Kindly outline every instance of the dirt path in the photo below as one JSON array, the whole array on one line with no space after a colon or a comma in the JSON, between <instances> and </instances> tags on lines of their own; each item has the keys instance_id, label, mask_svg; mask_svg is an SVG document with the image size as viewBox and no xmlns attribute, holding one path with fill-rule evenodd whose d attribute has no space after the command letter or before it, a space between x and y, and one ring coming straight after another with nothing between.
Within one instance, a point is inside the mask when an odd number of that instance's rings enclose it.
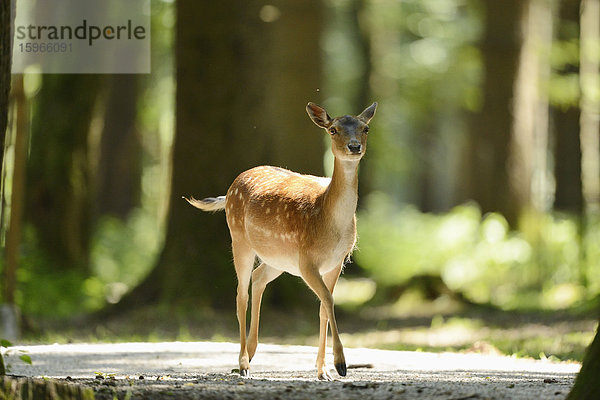
<instances>
[{"instance_id":1,"label":"dirt path","mask_svg":"<svg viewBox=\"0 0 600 400\"><path fill-rule=\"evenodd\" d=\"M351 368L347 377L331 382L317 382L314 366L317 348L305 346L260 345L252 365L252 379L243 379L231 372L237 365L238 344L229 343L194 342L173 342L169 343L82 344L17 347L13 349L8 361L12 364L11 373L22 376L56 378L67 383L81 383L93 387L97 399L112 399L115 394L118 398L149 399L167 398L196 399L399 399L564 399L580 366L573 363L557 363L475 354L407 352L360 349L346 349L346 358ZM18 350L24 350L34 361L30 367L17 359ZM333 362L329 353L329 366Z\"/></svg>"}]
</instances>

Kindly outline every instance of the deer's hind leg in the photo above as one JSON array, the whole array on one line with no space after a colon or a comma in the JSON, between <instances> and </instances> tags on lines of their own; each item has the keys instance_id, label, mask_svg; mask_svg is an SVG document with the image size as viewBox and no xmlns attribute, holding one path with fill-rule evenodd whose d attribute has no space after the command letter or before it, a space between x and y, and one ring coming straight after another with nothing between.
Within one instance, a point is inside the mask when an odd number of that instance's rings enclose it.
<instances>
[{"instance_id":1,"label":"deer's hind leg","mask_svg":"<svg viewBox=\"0 0 600 400\"><path fill-rule=\"evenodd\" d=\"M257 349L258 339L259 324L260 314L260 309L262 297L267 284L281 275L282 271L273 268L262 262L252 273L252 296L251 319L250 332L249 332L247 348L248 350L249 358L251 361Z\"/></svg>"},{"instance_id":2,"label":"deer's hind leg","mask_svg":"<svg viewBox=\"0 0 600 400\"><path fill-rule=\"evenodd\" d=\"M255 254L251 247L246 243L242 241L237 241L233 240L232 245L235 269L238 280L236 302L236 308L237 318L239 323L240 337L239 371L241 376L245 377L249 376L249 358L246 341L246 315L249 297L248 290L255 258Z\"/></svg>"}]
</instances>

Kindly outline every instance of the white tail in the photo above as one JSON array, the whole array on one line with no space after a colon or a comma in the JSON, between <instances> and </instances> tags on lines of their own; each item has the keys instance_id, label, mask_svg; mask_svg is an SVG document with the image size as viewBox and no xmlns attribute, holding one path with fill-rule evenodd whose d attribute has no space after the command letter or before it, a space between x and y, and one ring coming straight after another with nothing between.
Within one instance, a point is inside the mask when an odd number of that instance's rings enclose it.
<instances>
[{"instance_id":1,"label":"white tail","mask_svg":"<svg viewBox=\"0 0 600 400\"><path fill-rule=\"evenodd\" d=\"M189 203L195 207L204 211L210 211L214 212L224 210L226 205L226 196L221 196L214 198L207 198L200 200L198 200L193 197L187 198L184 196L183 198Z\"/></svg>"},{"instance_id":2,"label":"white tail","mask_svg":"<svg viewBox=\"0 0 600 400\"><path fill-rule=\"evenodd\" d=\"M373 104L357 116L330 117L324 109L310 102L305 109L314 123L329 133L335 159L333 175L331 179L298 174L278 167L262 166L245 171L234 180L225 197L209 198L203 200L187 199L192 205L206 211L215 211L225 208L227 221L231 235L235 269L238 278L237 301L237 314L240 330L240 375L249 376L249 364L257 348L261 298L267 284L284 272L300 276L320 299L320 336L317 360L318 378L329 380L331 376L325 366L325 353L328 321L331 328L335 368L341 376L345 376L347 368L334 314L333 291L346 259L353 249L356 241L356 229L355 212L357 203L358 165L366 149L368 123L375 114L377 103ZM249 283L252 278L251 328L247 339L246 335L246 317ZM256 256L261 260L260 266L252 270Z\"/></svg>"}]
</instances>

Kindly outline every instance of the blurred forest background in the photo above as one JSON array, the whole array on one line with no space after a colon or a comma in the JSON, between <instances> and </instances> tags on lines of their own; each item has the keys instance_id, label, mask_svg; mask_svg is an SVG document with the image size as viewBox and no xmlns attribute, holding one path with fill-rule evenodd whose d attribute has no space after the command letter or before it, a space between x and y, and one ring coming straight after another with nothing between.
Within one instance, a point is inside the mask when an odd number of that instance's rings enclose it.
<instances>
[{"instance_id":1,"label":"blurred forest background","mask_svg":"<svg viewBox=\"0 0 600 400\"><path fill-rule=\"evenodd\" d=\"M223 215L202 214L180 199L182 195L200 198L224 194L238 173L256 165L271 164L314 175L328 174L333 166L325 135L311 123L303 108L309 100L325 106L331 115L356 114L374 100L380 105L372 124L367 155L360 166L359 244L336 292L338 304L349 311L408 299L413 313L422 301L440 299L501 310L550 311L580 309L595 318L600 296L600 49L598 0L539 0L368 0L240 1L152 0L152 71L150 75L13 75L10 108L0 104L8 125L3 156L2 183L3 303L16 304L29 321L63 320L74 316L148 306L204 315L206 310L225 309L234 318L235 273L231 264L230 241ZM310 308L317 317L315 297L296 278L282 277L267 289L264 308Z\"/></svg>"}]
</instances>

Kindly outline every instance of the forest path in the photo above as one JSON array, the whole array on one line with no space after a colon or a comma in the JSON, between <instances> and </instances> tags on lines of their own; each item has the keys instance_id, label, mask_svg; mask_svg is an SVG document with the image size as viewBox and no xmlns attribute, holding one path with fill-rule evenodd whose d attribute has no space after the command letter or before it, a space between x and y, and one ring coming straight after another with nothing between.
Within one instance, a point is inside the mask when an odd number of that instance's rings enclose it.
<instances>
[{"instance_id":1,"label":"forest path","mask_svg":"<svg viewBox=\"0 0 600 400\"><path fill-rule=\"evenodd\" d=\"M309 346L291 346L260 344L251 366L252 379L243 379L231 371L237 367L238 345L233 343L203 342L165 342L158 343L81 344L26 346L12 348L7 361L12 365L11 374L32 377L47 377L70 383L81 383L93 387L97 399L119 397L152 399L165 398L200 399L321 399L386 399L390 398L415 399L564 399L568 392L581 365L574 363L562 363L477 354L411 352L350 348L345 351L350 368L347 377L339 378L333 370L334 382L317 382L315 368L316 348ZM19 350L26 351L33 361L33 365L27 365L18 360ZM332 357L329 353L328 365L333 366Z\"/></svg>"}]
</instances>

